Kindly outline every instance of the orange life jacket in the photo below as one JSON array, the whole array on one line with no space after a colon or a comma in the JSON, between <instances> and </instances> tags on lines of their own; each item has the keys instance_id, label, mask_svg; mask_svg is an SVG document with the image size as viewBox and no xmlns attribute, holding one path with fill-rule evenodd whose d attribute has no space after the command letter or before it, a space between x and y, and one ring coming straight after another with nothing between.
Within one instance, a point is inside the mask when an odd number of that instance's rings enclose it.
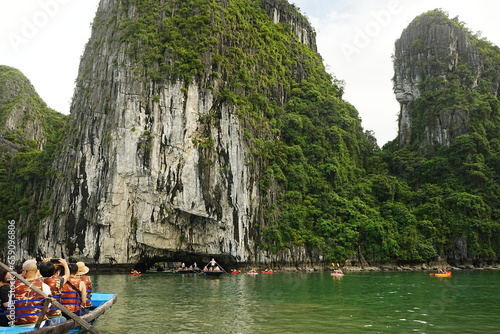
<instances>
[{"instance_id":1,"label":"orange life jacket","mask_svg":"<svg viewBox=\"0 0 500 334\"><path fill-rule=\"evenodd\" d=\"M60 287L61 277L57 276L53 276L48 278L44 278L44 283L46 283L50 288L52 297L59 302L60 302L61 295L61 291ZM52 305L51 306L48 312L47 311L47 316L50 318L60 316L62 315L62 311L56 307Z\"/></svg>"},{"instance_id":2,"label":"orange life jacket","mask_svg":"<svg viewBox=\"0 0 500 334\"><path fill-rule=\"evenodd\" d=\"M77 291L71 286L67 283L70 282L77 290L79 287L81 280L79 277L71 276L68 281L63 287L61 291L62 292L61 299L61 303L69 310L73 312L80 311L81 307L81 299L80 290Z\"/></svg>"},{"instance_id":3,"label":"orange life jacket","mask_svg":"<svg viewBox=\"0 0 500 334\"><path fill-rule=\"evenodd\" d=\"M36 322L43 308L44 302L44 298L35 292L26 285L20 281L15 281L15 325L23 325L32 324ZM43 280L38 278L29 281L32 285L42 290ZM45 315L44 320L48 319Z\"/></svg>"},{"instance_id":4,"label":"orange life jacket","mask_svg":"<svg viewBox=\"0 0 500 334\"><path fill-rule=\"evenodd\" d=\"M85 307L91 307L92 305L91 299L92 289L92 283L90 277L91 276L85 275L81 276L79 276L86 286L86 302Z\"/></svg>"}]
</instances>

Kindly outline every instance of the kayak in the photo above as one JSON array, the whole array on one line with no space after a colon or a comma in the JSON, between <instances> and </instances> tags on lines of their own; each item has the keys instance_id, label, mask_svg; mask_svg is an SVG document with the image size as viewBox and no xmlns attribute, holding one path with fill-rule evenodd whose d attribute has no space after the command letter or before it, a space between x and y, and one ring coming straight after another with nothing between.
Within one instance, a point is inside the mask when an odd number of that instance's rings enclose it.
<instances>
[{"instance_id":1,"label":"kayak","mask_svg":"<svg viewBox=\"0 0 500 334\"><path fill-rule=\"evenodd\" d=\"M331 276L335 276L340 277L345 275L342 273L337 273L333 272L332 271Z\"/></svg>"},{"instance_id":2,"label":"kayak","mask_svg":"<svg viewBox=\"0 0 500 334\"><path fill-rule=\"evenodd\" d=\"M448 272L444 273L431 273L430 276L439 277L452 277L452 272Z\"/></svg>"},{"instance_id":3,"label":"kayak","mask_svg":"<svg viewBox=\"0 0 500 334\"><path fill-rule=\"evenodd\" d=\"M452 277L452 274L450 273L444 273L442 274L436 274L433 276L438 277Z\"/></svg>"}]
</instances>

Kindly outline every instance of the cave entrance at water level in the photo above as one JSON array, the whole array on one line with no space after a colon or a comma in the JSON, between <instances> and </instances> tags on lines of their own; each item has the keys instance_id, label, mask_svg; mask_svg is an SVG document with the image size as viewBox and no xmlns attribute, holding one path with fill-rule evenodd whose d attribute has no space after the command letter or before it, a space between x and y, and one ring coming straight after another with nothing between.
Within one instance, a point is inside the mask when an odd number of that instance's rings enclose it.
<instances>
[{"instance_id":1,"label":"cave entrance at water level","mask_svg":"<svg viewBox=\"0 0 500 334\"><path fill-rule=\"evenodd\" d=\"M141 272L172 272L180 268L183 262L187 268L196 264L198 268L202 269L214 258L221 267L225 268L234 266L236 263L233 258L226 255L212 255L190 254L177 254L177 255L165 257L160 257L144 258L135 265L135 269Z\"/></svg>"}]
</instances>

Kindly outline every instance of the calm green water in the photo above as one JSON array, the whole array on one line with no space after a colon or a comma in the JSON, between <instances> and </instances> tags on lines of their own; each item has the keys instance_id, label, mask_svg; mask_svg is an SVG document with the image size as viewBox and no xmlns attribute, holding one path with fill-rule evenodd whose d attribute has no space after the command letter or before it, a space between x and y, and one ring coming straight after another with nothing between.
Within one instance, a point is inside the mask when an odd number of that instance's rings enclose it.
<instances>
[{"instance_id":1,"label":"calm green water","mask_svg":"<svg viewBox=\"0 0 500 334\"><path fill-rule=\"evenodd\" d=\"M459 271L451 278L432 278L425 272L412 272L348 273L342 278L333 278L327 273L291 273L261 274L254 276L244 274L226 275L218 279L208 279L200 276L175 274L145 274L139 278L128 275L101 275L93 277L95 291L118 293L118 300L111 310L98 320L96 327L106 334L127 333L322 333L493 333L500 332L500 271Z\"/></svg>"}]
</instances>

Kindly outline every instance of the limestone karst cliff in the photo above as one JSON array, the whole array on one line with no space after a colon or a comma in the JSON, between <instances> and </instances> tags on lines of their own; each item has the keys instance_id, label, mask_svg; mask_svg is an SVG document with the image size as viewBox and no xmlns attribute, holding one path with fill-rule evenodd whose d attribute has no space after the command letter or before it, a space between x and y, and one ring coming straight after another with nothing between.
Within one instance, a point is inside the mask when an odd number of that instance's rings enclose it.
<instances>
[{"instance_id":1,"label":"limestone karst cliff","mask_svg":"<svg viewBox=\"0 0 500 334\"><path fill-rule=\"evenodd\" d=\"M29 140L35 144L37 149L42 150L47 142L47 133L50 132L55 124L51 123L55 118L59 117L55 111L51 110L39 96L30 82L20 71L11 67L0 65L0 107L1 127L0 129L2 145L7 145L12 147L16 151L15 146L19 146L22 141ZM20 138L14 141L12 136ZM10 140L5 138L10 137Z\"/></svg>"},{"instance_id":2,"label":"limestone karst cliff","mask_svg":"<svg viewBox=\"0 0 500 334\"><path fill-rule=\"evenodd\" d=\"M7 221L19 221L19 212L28 212L30 207L30 197L35 201L39 200L40 190L44 182L44 174L50 167L52 156L67 118L67 117L49 108L36 92L29 80L19 70L0 64L0 220L0 246L6 240L7 234L6 225ZM34 226L30 225L23 228L23 232L30 235L30 241L33 237ZM39 207L42 211L43 204ZM7 246L2 248L7 251Z\"/></svg>"},{"instance_id":3,"label":"limestone karst cliff","mask_svg":"<svg viewBox=\"0 0 500 334\"><path fill-rule=\"evenodd\" d=\"M301 245L274 253L261 245L264 229L277 217L283 186L276 180L282 171L264 155L282 149L273 124L291 97L302 91L301 85L312 79L331 86L324 92L336 99L339 91L331 82L316 51L314 30L296 8L285 1L168 1L102 0L93 23L92 34L82 58L64 143L54 165L59 174L49 180L42 197L44 202L50 203L50 214L40 221L37 239L33 244L24 238L21 257L31 254L58 254L95 263L107 263L111 258L120 263L135 263L149 259L173 259L176 254L194 254L207 257L216 255L234 262L258 262L305 263L322 260L318 251L313 255ZM336 117L352 118L345 127L353 127L348 136L362 134L356 112L342 109ZM342 135L337 135L337 146L342 147ZM322 126L328 126L329 121L321 121Z\"/></svg>"},{"instance_id":4,"label":"limestone karst cliff","mask_svg":"<svg viewBox=\"0 0 500 334\"><path fill-rule=\"evenodd\" d=\"M426 147L437 145L449 146L452 139L472 131L474 119L483 118L477 104L477 94L491 94L498 97L498 75L491 72L497 72L498 62L481 49L482 41L472 34L457 18L451 20L442 10L435 10L423 14L414 19L404 31L396 42L394 58L394 90L401 107L399 118L399 144L404 147L411 145Z\"/></svg>"},{"instance_id":5,"label":"limestone karst cliff","mask_svg":"<svg viewBox=\"0 0 500 334\"><path fill-rule=\"evenodd\" d=\"M401 133L381 150L362 129L356 109L342 99L342 89L326 71L316 49L313 29L295 7L282 0L161 1L102 0L93 25L92 34L81 61L70 117L57 146L57 134L65 122L52 115L38 141L23 140L24 122L1 138L9 144L0 146L0 190L2 219L16 219L18 261L37 255L58 256L94 263L150 264L155 261L204 261L213 256L225 264L302 268L324 268L333 262L348 265L427 265L437 260L459 265L490 265L498 262L500 251L500 105L498 94L500 49L471 33L456 19L449 19L439 10L420 15L402 34L395 53L395 91L402 105ZM14 101L27 101L33 89L26 85L14 95L11 88L0 90L1 116L14 112L13 119L32 121L31 108L16 108ZM18 76L9 76L4 87L16 87ZM5 239L6 224L0 220L0 245Z\"/></svg>"},{"instance_id":6,"label":"limestone karst cliff","mask_svg":"<svg viewBox=\"0 0 500 334\"><path fill-rule=\"evenodd\" d=\"M393 154L391 171L401 179L406 180L415 194L422 193L426 199L421 202L421 219L432 221L431 226L443 236L443 244L433 246L441 257L455 262L476 261L495 261L500 238L498 238L499 218L498 200L500 193L497 185L499 153L500 106L499 101L500 55L499 48L477 34L472 33L458 18L450 19L446 13L440 10L433 10L416 17L403 32L396 42L394 60L394 89L401 106L398 138L387 147Z\"/></svg>"}]
</instances>

